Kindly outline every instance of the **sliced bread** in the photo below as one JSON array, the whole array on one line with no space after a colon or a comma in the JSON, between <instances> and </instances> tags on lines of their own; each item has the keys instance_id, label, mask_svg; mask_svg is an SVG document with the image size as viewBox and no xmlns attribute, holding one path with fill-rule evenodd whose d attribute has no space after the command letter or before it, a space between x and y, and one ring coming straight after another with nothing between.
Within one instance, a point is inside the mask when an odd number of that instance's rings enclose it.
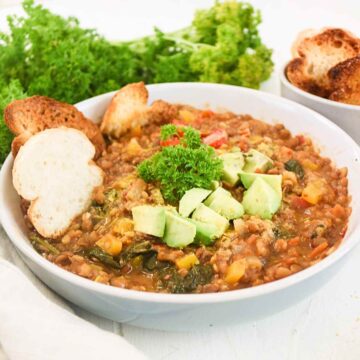
<instances>
[{"instance_id":1,"label":"sliced bread","mask_svg":"<svg viewBox=\"0 0 360 360\"><path fill-rule=\"evenodd\" d=\"M309 30L304 33L300 34L293 47L292 52L296 57L289 63L286 70L286 74L290 82L296 86L308 92L321 96L327 97L331 91L331 85L328 76L328 71L334 66L340 62L360 54L360 40L349 32L342 29L334 28L327 28L318 33L314 32L313 30Z\"/></svg>"},{"instance_id":2,"label":"sliced bread","mask_svg":"<svg viewBox=\"0 0 360 360\"><path fill-rule=\"evenodd\" d=\"M330 79L331 85L333 90L329 97L329 99L340 102L350 104L356 105L360 105L360 55L355 57L348 59L338 64L330 69L328 75Z\"/></svg>"},{"instance_id":3,"label":"sliced bread","mask_svg":"<svg viewBox=\"0 0 360 360\"><path fill-rule=\"evenodd\" d=\"M44 237L57 238L69 227L74 218L80 214L89 206L94 188L101 185L103 181L103 172L92 160L95 154L95 147L81 131L63 127L54 129L49 129L39 132L31 137L20 149L15 159L13 169L13 184L19 195L31 202L28 211L28 216L36 230Z\"/></svg>"},{"instance_id":4,"label":"sliced bread","mask_svg":"<svg viewBox=\"0 0 360 360\"><path fill-rule=\"evenodd\" d=\"M21 100L15 100L6 107L4 113L4 119L6 124L16 137L13 142L12 147L13 154L16 155L22 145L33 135L43 130L63 126L80 130L85 133L95 146L97 156L101 154L105 147L105 142L98 126L89 120L78 110L72 105L65 103L43 96L34 96Z\"/></svg>"}]
</instances>

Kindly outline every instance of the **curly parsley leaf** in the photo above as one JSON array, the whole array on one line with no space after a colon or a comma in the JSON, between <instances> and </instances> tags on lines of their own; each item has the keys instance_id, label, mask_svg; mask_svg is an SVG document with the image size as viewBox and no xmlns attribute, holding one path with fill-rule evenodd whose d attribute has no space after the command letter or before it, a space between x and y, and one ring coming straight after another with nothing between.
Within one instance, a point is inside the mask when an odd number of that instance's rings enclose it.
<instances>
[{"instance_id":1,"label":"curly parsley leaf","mask_svg":"<svg viewBox=\"0 0 360 360\"><path fill-rule=\"evenodd\" d=\"M191 149L197 149L201 147L201 139L200 135L198 131L191 127L186 127L181 130L185 133L181 141L182 144L187 147Z\"/></svg>"},{"instance_id":2,"label":"curly parsley leaf","mask_svg":"<svg viewBox=\"0 0 360 360\"><path fill-rule=\"evenodd\" d=\"M112 44L99 35L95 30L81 28L78 20L72 17L64 18L53 13L39 5L35 5L34 0L24 0L23 5L26 16L9 16L8 21L10 30L9 34L0 33L0 82L8 83L13 79L18 79L28 95L46 95L65 102L74 103L101 93L111 91L126 83L137 81L138 64L135 56L128 46Z\"/></svg>"},{"instance_id":3,"label":"curly parsley leaf","mask_svg":"<svg viewBox=\"0 0 360 360\"><path fill-rule=\"evenodd\" d=\"M165 141L174 136L178 134L176 125L171 124L167 124L163 126L162 125L160 136L161 141Z\"/></svg>"},{"instance_id":4,"label":"curly parsley leaf","mask_svg":"<svg viewBox=\"0 0 360 360\"><path fill-rule=\"evenodd\" d=\"M211 8L197 11L191 25L184 29L168 34L156 29L154 35L128 42L112 43L106 40L93 29L82 29L75 17L64 18L49 11L31 0L23 0L24 16L11 15L8 19L9 33L0 32L0 86L7 88L13 80L17 82L22 92L28 95L45 95L71 104L96 95L117 89L125 84L142 80L148 83L196 81L226 83L256 88L271 75L273 67L270 50L262 42L257 29L261 21L260 13L249 4L233 0L215 3ZM9 151L9 146L12 136L0 120L0 165ZM16 97L9 97L9 102Z\"/></svg>"},{"instance_id":5,"label":"curly parsley leaf","mask_svg":"<svg viewBox=\"0 0 360 360\"><path fill-rule=\"evenodd\" d=\"M188 190L195 187L210 189L213 181L220 179L223 167L222 162L217 156L213 148L201 142L200 132L190 127L183 128L184 134L179 145L165 147L151 158L144 161L138 166L138 171L139 175L144 181L157 183L161 191L164 198L171 203L178 201L184 194ZM165 132L174 128L166 127Z\"/></svg>"}]
</instances>

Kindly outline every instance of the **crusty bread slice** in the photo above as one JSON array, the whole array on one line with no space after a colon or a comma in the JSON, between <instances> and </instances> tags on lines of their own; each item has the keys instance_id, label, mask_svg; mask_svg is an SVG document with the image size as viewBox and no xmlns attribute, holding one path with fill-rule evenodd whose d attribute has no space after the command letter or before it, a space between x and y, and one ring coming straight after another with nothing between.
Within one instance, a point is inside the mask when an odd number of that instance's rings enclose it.
<instances>
[{"instance_id":1,"label":"crusty bread slice","mask_svg":"<svg viewBox=\"0 0 360 360\"><path fill-rule=\"evenodd\" d=\"M324 81L320 82L308 71L309 65L306 59L298 57L289 62L285 70L287 78L292 84L301 89L312 94L317 95L323 97L327 97L329 93L329 86L327 85L324 86Z\"/></svg>"},{"instance_id":2,"label":"crusty bread slice","mask_svg":"<svg viewBox=\"0 0 360 360\"><path fill-rule=\"evenodd\" d=\"M296 41L292 51L297 57L291 61L287 67L286 72L288 78L290 82L306 91L322 96L328 96L331 90L329 79L327 75L330 68L342 61L360 54L360 40L350 33L342 29L332 28L327 28L318 33L309 30L301 35Z\"/></svg>"},{"instance_id":3,"label":"crusty bread slice","mask_svg":"<svg viewBox=\"0 0 360 360\"><path fill-rule=\"evenodd\" d=\"M154 101L151 106L147 105L148 99L148 92L143 82L127 84L117 92L112 99L102 119L101 128L102 132L112 137L117 138L128 131L137 127L145 125L150 122L155 123L165 122L176 117L177 111L176 106L165 102L161 100Z\"/></svg>"},{"instance_id":4,"label":"crusty bread slice","mask_svg":"<svg viewBox=\"0 0 360 360\"><path fill-rule=\"evenodd\" d=\"M330 69L328 73L333 91L330 95L329 99L349 104L360 105L360 54L358 56L348 59L338 64Z\"/></svg>"},{"instance_id":5,"label":"crusty bread slice","mask_svg":"<svg viewBox=\"0 0 360 360\"><path fill-rule=\"evenodd\" d=\"M291 49L291 53L294 59L295 58L300 56L299 51L300 45L304 40L319 34L319 31L315 29L305 29L298 34L297 37L293 43Z\"/></svg>"},{"instance_id":6,"label":"crusty bread slice","mask_svg":"<svg viewBox=\"0 0 360 360\"><path fill-rule=\"evenodd\" d=\"M42 131L32 136L20 149L15 159L13 169L13 184L19 195L31 202L28 211L28 215L35 229L44 237L55 238L61 235L70 225L73 219L80 214L89 206L94 188L101 185L103 181L103 174L101 169L92 162L95 152L94 146L84 134L79 130L63 127Z\"/></svg>"},{"instance_id":7,"label":"crusty bread slice","mask_svg":"<svg viewBox=\"0 0 360 360\"><path fill-rule=\"evenodd\" d=\"M148 92L143 82L140 82L127 85L119 90L112 99L103 117L101 125L101 131L113 137L117 138L132 128L143 125L147 122L148 118L146 113L148 108L147 104L148 96Z\"/></svg>"},{"instance_id":8,"label":"crusty bread slice","mask_svg":"<svg viewBox=\"0 0 360 360\"><path fill-rule=\"evenodd\" d=\"M12 146L13 155L16 155L20 147L33 135L46 129L55 128L62 126L73 128L83 131L96 147L96 155L100 155L105 147L105 142L98 126L85 118L83 114L73 106L44 96L34 96L21 100L15 100L6 107L4 114L4 118L5 122L11 131L17 136L14 140Z\"/></svg>"}]
</instances>

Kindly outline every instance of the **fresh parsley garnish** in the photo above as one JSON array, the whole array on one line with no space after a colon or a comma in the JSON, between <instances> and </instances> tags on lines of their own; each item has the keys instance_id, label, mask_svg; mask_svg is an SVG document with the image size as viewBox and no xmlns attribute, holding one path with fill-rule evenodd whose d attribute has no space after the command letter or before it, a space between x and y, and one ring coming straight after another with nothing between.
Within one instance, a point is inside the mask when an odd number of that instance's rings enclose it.
<instances>
[{"instance_id":1,"label":"fresh parsley garnish","mask_svg":"<svg viewBox=\"0 0 360 360\"><path fill-rule=\"evenodd\" d=\"M163 147L161 151L141 163L138 167L138 174L144 181L157 183L165 200L171 203L178 201L184 194L188 190L195 187L210 189L213 181L219 180L222 172L222 161L217 157L213 148L201 142L200 132L191 127L180 128L183 133L179 145ZM164 125L161 130L161 139L166 140L173 136L178 136L178 129L173 125Z\"/></svg>"}]
</instances>

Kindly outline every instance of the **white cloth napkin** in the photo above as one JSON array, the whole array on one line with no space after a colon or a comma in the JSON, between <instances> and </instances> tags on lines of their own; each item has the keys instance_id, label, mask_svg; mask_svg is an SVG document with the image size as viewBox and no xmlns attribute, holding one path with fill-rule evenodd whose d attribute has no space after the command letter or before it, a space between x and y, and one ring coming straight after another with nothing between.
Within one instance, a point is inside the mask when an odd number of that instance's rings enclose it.
<instances>
[{"instance_id":1,"label":"white cloth napkin","mask_svg":"<svg viewBox=\"0 0 360 360\"><path fill-rule=\"evenodd\" d=\"M146 360L145 356L131 345L122 337L105 331L86 321L76 316L68 306L56 295L39 281L22 262L0 225L0 342L4 351L3 355L0 348L0 359L4 359L4 352L10 360L37 360L108 359L115 358L130 360Z\"/></svg>"}]
</instances>

